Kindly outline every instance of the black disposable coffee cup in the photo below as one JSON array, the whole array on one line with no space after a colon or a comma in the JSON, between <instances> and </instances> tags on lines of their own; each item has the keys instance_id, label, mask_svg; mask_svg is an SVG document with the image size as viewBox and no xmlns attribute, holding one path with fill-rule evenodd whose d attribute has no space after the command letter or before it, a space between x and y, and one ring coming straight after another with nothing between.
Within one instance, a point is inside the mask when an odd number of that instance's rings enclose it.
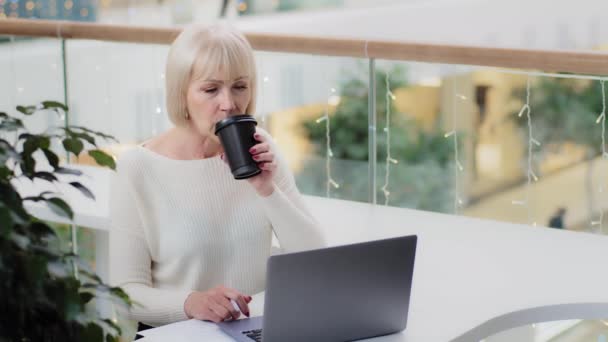
<instances>
[{"instance_id":1,"label":"black disposable coffee cup","mask_svg":"<svg viewBox=\"0 0 608 342\"><path fill-rule=\"evenodd\" d=\"M253 159L249 149L258 143L254 138L257 122L251 115L235 115L222 120L216 123L215 128L215 133L219 138L222 145L232 173L235 179L246 179L254 176L260 173L261 171L257 164Z\"/></svg>"}]
</instances>

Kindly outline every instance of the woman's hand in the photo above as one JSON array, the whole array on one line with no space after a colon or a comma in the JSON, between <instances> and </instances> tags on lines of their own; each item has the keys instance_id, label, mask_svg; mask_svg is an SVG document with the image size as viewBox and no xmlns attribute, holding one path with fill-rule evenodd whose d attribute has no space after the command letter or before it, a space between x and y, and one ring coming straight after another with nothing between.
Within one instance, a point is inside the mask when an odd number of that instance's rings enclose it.
<instances>
[{"instance_id":1,"label":"woman's hand","mask_svg":"<svg viewBox=\"0 0 608 342\"><path fill-rule=\"evenodd\" d=\"M239 318L240 312L234 308L231 302L232 299L238 306L241 312L243 312L248 318L250 314L248 304L253 297L242 294L235 290L221 286L220 286L204 292L193 292L187 298L184 304L185 313L190 318L201 320L213 321L217 323L229 319L235 320Z\"/></svg>"},{"instance_id":2,"label":"woman's hand","mask_svg":"<svg viewBox=\"0 0 608 342\"><path fill-rule=\"evenodd\" d=\"M248 179L249 183L255 188L259 195L265 197L271 195L274 190L273 185L273 178L277 168L277 164L275 160L275 156L267 137L260 133L256 127L256 132L254 135L254 139L261 143L253 146L249 151L252 155L252 157L262 171L261 173Z\"/></svg>"},{"instance_id":3,"label":"woman's hand","mask_svg":"<svg viewBox=\"0 0 608 342\"><path fill-rule=\"evenodd\" d=\"M253 146L249 151L251 154L253 159L262 171L261 173L253 177L246 179L255 189L259 195L265 197L270 195L274 192L273 182L273 178L277 168L277 164L275 160L275 156L267 137L262 134L256 129L256 133L254 135L254 139L260 143ZM226 157L222 153L222 159L227 162Z\"/></svg>"}]
</instances>

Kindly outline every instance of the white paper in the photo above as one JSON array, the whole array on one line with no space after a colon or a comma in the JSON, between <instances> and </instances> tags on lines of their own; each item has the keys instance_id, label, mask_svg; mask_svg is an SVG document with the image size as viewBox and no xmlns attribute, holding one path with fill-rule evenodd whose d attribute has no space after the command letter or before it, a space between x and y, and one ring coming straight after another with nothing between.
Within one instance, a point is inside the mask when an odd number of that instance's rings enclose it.
<instances>
[{"instance_id":1,"label":"white paper","mask_svg":"<svg viewBox=\"0 0 608 342\"><path fill-rule=\"evenodd\" d=\"M192 320L178 322L138 332L138 334L144 336L143 342L158 342L162 341L181 342L219 341L220 342L232 342L234 339L223 333L215 323L191 319ZM264 292L253 295L252 301L249 306L252 317L263 315L264 296Z\"/></svg>"},{"instance_id":2,"label":"white paper","mask_svg":"<svg viewBox=\"0 0 608 342\"><path fill-rule=\"evenodd\" d=\"M213 323L191 319L193 320L183 321L139 332L139 334L145 337L144 341L154 342L159 341L184 342L217 341L233 342L233 340L221 331L218 326Z\"/></svg>"}]
</instances>

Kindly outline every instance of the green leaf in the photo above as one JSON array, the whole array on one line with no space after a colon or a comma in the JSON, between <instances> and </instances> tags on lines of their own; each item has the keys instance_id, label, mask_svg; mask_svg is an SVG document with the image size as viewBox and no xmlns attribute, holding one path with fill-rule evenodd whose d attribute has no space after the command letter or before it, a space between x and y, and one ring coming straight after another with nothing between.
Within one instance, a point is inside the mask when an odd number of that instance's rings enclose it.
<instances>
[{"instance_id":1,"label":"green leaf","mask_svg":"<svg viewBox=\"0 0 608 342\"><path fill-rule=\"evenodd\" d=\"M106 153L100 150L91 150L87 153L95 159L96 163L101 166L106 166L114 170L115 170L116 166L114 158Z\"/></svg>"},{"instance_id":2,"label":"green leaf","mask_svg":"<svg viewBox=\"0 0 608 342\"><path fill-rule=\"evenodd\" d=\"M54 173L69 175L74 175L78 176L82 175L82 171L75 169L66 168L62 167L59 167L54 170L56 172Z\"/></svg>"},{"instance_id":3,"label":"green leaf","mask_svg":"<svg viewBox=\"0 0 608 342\"><path fill-rule=\"evenodd\" d=\"M103 282L100 277L96 274L95 273L84 270L81 270L80 273L92 279L96 282L100 284L103 284Z\"/></svg>"},{"instance_id":4,"label":"green leaf","mask_svg":"<svg viewBox=\"0 0 608 342\"><path fill-rule=\"evenodd\" d=\"M4 165L9 159L12 159L19 163L20 158L19 154L11 144L7 141L3 139L0 139L0 165Z\"/></svg>"},{"instance_id":5,"label":"green leaf","mask_svg":"<svg viewBox=\"0 0 608 342\"><path fill-rule=\"evenodd\" d=\"M36 112L37 108L36 106L18 106L17 105L16 110L26 115L30 115Z\"/></svg>"},{"instance_id":6,"label":"green leaf","mask_svg":"<svg viewBox=\"0 0 608 342\"><path fill-rule=\"evenodd\" d=\"M79 132L77 132L69 128L67 128L61 127L61 129L65 131L66 135L71 138L81 139L86 141L91 144L91 145L96 146L95 138L85 133Z\"/></svg>"},{"instance_id":7,"label":"green leaf","mask_svg":"<svg viewBox=\"0 0 608 342\"><path fill-rule=\"evenodd\" d=\"M26 250L30 244L30 240L29 237L19 234L10 234L10 238L14 245L18 248L22 250Z\"/></svg>"},{"instance_id":8,"label":"green leaf","mask_svg":"<svg viewBox=\"0 0 608 342\"><path fill-rule=\"evenodd\" d=\"M122 330L119 325L112 321L113 320L107 319L103 319L103 323L104 322L110 326L110 327L114 329L117 335L121 335L122 334Z\"/></svg>"},{"instance_id":9,"label":"green leaf","mask_svg":"<svg viewBox=\"0 0 608 342\"><path fill-rule=\"evenodd\" d=\"M119 342L120 340L118 336L112 336L111 334L107 334L106 337L106 342Z\"/></svg>"},{"instance_id":10,"label":"green leaf","mask_svg":"<svg viewBox=\"0 0 608 342\"><path fill-rule=\"evenodd\" d=\"M66 112L68 111L68 107L62 103L54 101L43 101L41 104L43 105L44 109L52 109L59 108Z\"/></svg>"},{"instance_id":11,"label":"green leaf","mask_svg":"<svg viewBox=\"0 0 608 342\"><path fill-rule=\"evenodd\" d=\"M48 149L50 146L50 137L43 135L35 135L23 134L20 136L26 136L25 141L23 145L23 154L30 155L38 149Z\"/></svg>"},{"instance_id":12,"label":"green leaf","mask_svg":"<svg viewBox=\"0 0 608 342\"><path fill-rule=\"evenodd\" d=\"M18 137L19 140L24 140L29 139L29 138L34 136L33 134L29 133L25 132L27 133L21 133Z\"/></svg>"},{"instance_id":13,"label":"green leaf","mask_svg":"<svg viewBox=\"0 0 608 342\"><path fill-rule=\"evenodd\" d=\"M10 183L6 183L0 182L0 194L3 194L0 197L0 203L4 203L6 207L10 209L12 221L19 224L30 220L30 216L23 207L23 201L20 195L16 190Z\"/></svg>"},{"instance_id":14,"label":"green leaf","mask_svg":"<svg viewBox=\"0 0 608 342\"><path fill-rule=\"evenodd\" d=\"M0 166L0 179L6 180L14 177L14 172L6 166Z\"/></svg>"},{"instance_id":15,"label":"green leaf","mask_svg":"<svg viewBox=\"0 0 608 342\"><path fill-rule=\"evenodd\" d=\"M35 281L39 279L43 279L46 273L47 269L47 258L43 256L34 254L30 252L27 259L26 264L27 277L32 281Z\"/></svg>"},{"instance_id":16,"label":"green leaf","mask_svg":"<svg viewBox=\"0 0 608 342\"><path fill-rule=\"evenodd\" d=\"M31 152L29 155L23 152L20 155L21 163L20 161L20 166L22 171L27 177L31 179L32 175L35 173L36 165L35 159L31 156Z\"/></svg>"},{"instance_id":17,"label":"green leaf","mask_svg":"<svg viewBox=\"0 0 608 342\"><path fill-rule=\"evenodd\" d=\"M80 301L82 305L86 305L88 303L95 297L92 293L86 292L82 292L78 295L80 296Z\"/></svg>"},{"instance_id":18,"label":"green leaf","mask_svg":"<svg viewBox=\"0 0 608 342\"><path fill-rule=\"evenodd\" d=\"M115 296L121 299L125 304L129 305L131 304L131 300L129 296L119 287L111 287L110 289L110 293Z\"/></svg>"},{"instance_id":19,"label":"green leaf","mask_svg":"<svg viewBox=\"0 0 608 342\"><path fill-rule=\"evenodd\" d=\"M35 172L33 175L34 178L40 178L45 180L49 182L53 182L58 180L57 179L55 175L53 173L44 171L39 171L41 172Z\"/></svg>"},{"instance_id":20,"label":"green leaf","mask_svg":"<svg viewBox=\"0 0 608 342\"><path fill-rule=\"evenodd\" d=\"M74 138L65 138L62 143L65 150L72 153L76 156L78 156L82 151L84 147L82 142L80 139Z\"/></svg>"},{"instance_id":21,"label":"green leaf","mask_svg":"<svg viewBox=\"0 0 608 342\"><path fill-rule=\"evenodd\" d=\"M95 198L94 194L86 187L80 183L78 182L70 182L69 184L76 188L77 189L84 195L89 198L94 200Z\"/></svg>"},{"instance_id":22,"label":"green leaf","mask_svg":"<svg viewBox=\"0 0 608 342\"><path fill-rule=\"evenodd\" d=\"M4 206L5 205L0 205L0 237L4 238L12 228L13 224L10 213L10 209Z\"/></svg>"},{"instance_id":23,"label":"green leaf","mask_svg":"<svg viewBox=\"0 0 608 342\"><path fill-rule=\"evenodd\" d=\"M57 214L61 216L66 217L72 220L74 215L72 210L70 206L63 200L57 197L46 199L45 200L50 209Z\"/></svg>"},{"instance_id":24,"label":"green leaf","mask_svg":"<svg viewBox=\"0 0 608 342\"><path fill-rule=\"evenodd\" d=\"M65 319L69 321L73 320L79 315L83 308L80 301L80 297L78 291L79 284L75 281L69 281L74 278L67 278L64 283L66 288L65 289L64 306L65 304ZM91 341L96 341L100 339L90 339ZM88 341L89 339L85 339L82 341Z\"/></svg>"},{"instance_id":25,"label":"green leaf","mask_svg":"<svg viewBox=\"0 0 608 342\"><path fill-rule=\"evenodd\" d=\"M23 197L23 201L32 201L36 202L40 201L44 201L48 198L44 197L48 195L53 195L57 193L49 191L45 191L36 196Z\"/></svg>"},{"instance_id":26,"label":"green leaf","mask_svg":"<svg viewBox=\"0 0 608 342\"><path fill-rule=\"evenodd\" d=\"M58 167L59 163L59 159L57 155L55 153L48 149L44 149L42 150L47 159L47 160L52 167L56 170Z\"/></svg>"},{"instance_id":27,"label":"green leaf","mask_svg":"<svg viewBox=\"0 0 608 342\"><path fill-rule=\"evenodd\" d=\"M85 127L79 126L70 126L71 129L77 129L94 135L99 136L107 140L112 140L116 142L118 142L118 140L114 137L111 135L106 134L101 132L95 131L92 130Z\"/></svg>"},{"instance_id":28,"label":"green leaf","mask_svg":"<svg viewBox=\"0 0 608 342\"><path fill-rule=\"evenodd\" d=\"M38 221L40 222L34 222L30 224L29 224L28 228L31 232L37 236L42 237L50 235L55 235L55 233L53 229L46 224L42 222Z\"/></svg>"},{"instance_id":29,"label":"green leaf","mask_svg":"<svg viewBox=\"0 0 608 342\"><path fill-rule=\"evenodd\" d=\"M9 117L11 118L6 118L1 121L0 122L0 130L5 131L16 131L24 128L22 120L15 118Z\"/></svg>"}]
</instances>

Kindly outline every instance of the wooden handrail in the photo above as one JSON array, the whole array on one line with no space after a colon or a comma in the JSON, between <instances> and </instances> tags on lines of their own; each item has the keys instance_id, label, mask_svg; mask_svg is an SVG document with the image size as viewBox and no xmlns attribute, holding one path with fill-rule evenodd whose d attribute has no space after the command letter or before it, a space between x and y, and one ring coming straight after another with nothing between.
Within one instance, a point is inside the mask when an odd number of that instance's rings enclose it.
<instances>
[{"instance_id":1,"label":"wooden handrail","mask_svg":"<svg viewBox=\"0 0 608 342\"><path fill-rule=\"evenodd\" d=\"M597 75L608 75L608 53L597 51L560 51L496 48L416 43L389 41L317 37L279 34L245 33L255 50L333 56L339 56L425 62L434 63L476 65L504 68L530 69L547 71ZM10 35L44 37L60 37L66 39L87 39L108 41L161 44L170 44L179 33L181 28L158 28L61 21L16 19L0 19L0 35Z\"/></svg>"}]
</instances>

